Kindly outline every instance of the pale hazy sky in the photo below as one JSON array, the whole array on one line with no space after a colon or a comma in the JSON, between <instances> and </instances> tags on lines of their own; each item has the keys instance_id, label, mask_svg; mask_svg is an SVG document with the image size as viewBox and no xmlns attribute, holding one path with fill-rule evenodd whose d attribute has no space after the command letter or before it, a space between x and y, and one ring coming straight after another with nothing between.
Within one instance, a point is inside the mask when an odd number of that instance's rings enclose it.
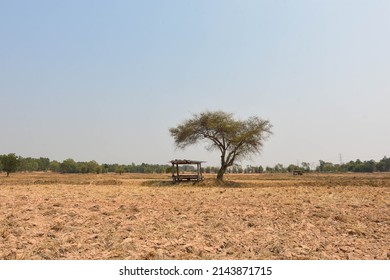
<instances>
[{"instance_id":1,"label":"pale hazy sky","mask_svg":"<svg viewBox=\"0 0 390 280\"><path fill-rule=\"evenodd\" d=\"M255 156L250 164L273 165L277 163L316 162L320 159L339 163L339 153L344 161L373 159L378 160L390 154L390 0L281 1L214 0L138 1L0 1L0 154L12 152L22 156L45 157L62 161L69 157L78 161L95 160L101 163L165 163L174 158L185 158L205 160L211 165L219 164L219 154L206 152L203 144L184 151L176 150L168 130L193 114L206 110L222 110L234 113L239 119L254 115L272 121L274 134L265 144L262 154Z\"/></svg>"}]
</instances>

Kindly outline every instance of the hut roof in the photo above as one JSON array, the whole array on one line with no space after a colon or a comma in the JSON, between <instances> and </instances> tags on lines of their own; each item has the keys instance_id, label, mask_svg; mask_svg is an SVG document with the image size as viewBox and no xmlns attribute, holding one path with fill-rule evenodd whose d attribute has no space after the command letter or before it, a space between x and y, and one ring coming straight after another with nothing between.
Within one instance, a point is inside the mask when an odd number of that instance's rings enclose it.
<instances>
[{"instance_id":1,"label":"hut roof","mask_svg":"<svg viewBox=\"0 0 390 280\"><path fill-rule=\"evenodd\" d=\"M174 159L176 160L171 160L170 163L175 164L198 164L206 162L204 161L188 160L184 159Z\"/></svg>"}]
</instances>

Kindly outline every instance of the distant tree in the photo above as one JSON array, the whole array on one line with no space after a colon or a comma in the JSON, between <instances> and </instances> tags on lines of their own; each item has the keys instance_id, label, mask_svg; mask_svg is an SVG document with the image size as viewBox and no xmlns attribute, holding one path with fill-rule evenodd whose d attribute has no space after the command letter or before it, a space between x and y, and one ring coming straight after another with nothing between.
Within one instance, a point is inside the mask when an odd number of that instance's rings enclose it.
<instances>
[{"instance_id":1,"label":"distant tree","mask_svg":"<svg viewBox=\"0 0 390 280\"><path fill-rule=\"evenodd\" d=\"M19 163L18 159L14 153L10 153L10 154L2 156L1 160L2 168L6 173L8 178L10 173L15 172L16 172Z\"/></svg>"},{"instance_id":2,"label":"distant tree","mask_svg":"<svg viewBox=\"0 0 390 280\"><path fill-rule=\"evenodd\" d=\"M102 168L99 164L98 167L97 165L94 172L97 174L103 173L102 172Z\"/></svg>"},{"instance_id":3,"label":"distant tree","mask_svg":"<svg viewBox=\"0 0 390 280\"><path fill-rule=\"evenodd\" d=\"M236 160L244 159L255 153L259 153L265 141L271 133L272 126L269 121L261 119L257 117L251 117L247 120L243 121L234 119L233 115L222 111L215 111L213 112L207 111L199 114L194 114L192 118L185 121L174 128L170 128L170 132L175 141L176 146L183 149L200 141L207 140L210 145L206 148L209 150L219 150L221 154L221 165L217 175L217 180L223 180L223 177L228 167L233 166Z\"/></svg>"},{"instance_id":4,"label":"distant tree","mask_svg":"<svg viewBox=\"0 0 390 280\"><path fill-rule=\"evenodd\" d=\"M311 171L310 167L310 163L308 162L302 162L301 165L304 171L306 172L310 172Z\"/></svg>"},{"instance_id":5,"label":"distant tree","mask_svg":"<svg viewBox=\"0 0 390 280\"><path fill-rule=\"evenodd\" d=\"M256 173L256 167L249 165L248 164L244 170L244 173Z\"/></svg>"},{"instance_id":6,"label":"distant tree","mask_svg":"<svg viewBox=\"0 0 390 280\"><path fill-rule=\"evenodd\" d=\"M232 173L236 174L237 172L238 174L238 165L234 164L231 168L232 169Z\"/></svg>"},{"instance_id":7,"label":"distant tree","mask_svg":"<svg viewBox=\"0 0 390 280\"><path fill-rule=\"evenodd\" d=\"M119 164L106 164L108 165L107 172L116 172L116 170L119 166Z\"/></svg>"},{"instance_id":8,"label":"distant tree","mask_svg":"<svg viewBox=\"0 0 390 280\"><path fill-rule=\"evenodd\" d=\"M382 172L389 172L390 170L390 158L385 157L379 161L376 165L376 167L377 171Z\"/></svg>"},{"instance_id":9,"label":"distant tree","mask_svg":"<svg viewBox=\"0 0 390 280\"><path fill-rule=\"evenodd\" d=\"M300 170L300 169L297 165L291 164L287 167L287 171L289 172L293 172L295 170Z\"/></svg>"},{"instance_id":10,"label":"distant tree","mask_svg":"<svg viewBox=\"0 0 390 280\"><path fill-rule=\"evenodd\" d=\"M248 166L244 169L244 173L262 173L264 170L262 166L256 166L246 165Z\"/></svg>"},{"instance_id":11,"label":"distant tree","mask_svg":"<svg viewBox=\"0 0 390 280\"><path fill-rule=\"evenodd\" d=\"M81 173L85 174L89 172L88 169L87 163L85 162L78 162L76 163L77 169L76 173L77 171L77 173Z\"/></svg>"},{"instance_id":12,"label":"distant tree","mask_svg":"<svg viewBox=\"0 0 390 280\"><path fill-rule=\"evenodd\" d=\"M256 170L256 173L263 173L264 172L264 168L262 166L258 166Z\"/></svg>"},{"instance_id":13,"label":"distant tree","mask_svg":"<svg viewBox=\"0 0 390 280\"><path fill-rule=\"evenodd\" d=\"M370 173L374 172L376 167L374 166L376 165L375 161L371 160L370 161L366 161L362 162L360 161L355 164L353 172L365 172Z\"/></svg>"},{"instance_id":14,"label":"distant tree","mask_svg":"<svg viewBox=\"0 0 390 280\"><path fill-rule=\"evenodd\" d=\"M266 168L266 172L269 173L274 173L274 169L271 167L267 166Z\"/></svg>"},{"instance_id":15,"label":"distant tree","mask_svg":"<svg viewBox=\"0 0 390 280\"><path fill-rule=\"evenodd\" d=\"M319 161L319 166L317 167L317 171L322 172L333 172L337 171L337 169L334 164L330 162L326 162L322 160Z\"/></svg>"},{"instance_id":16,"label":"distant tree","mask_svg":"<svg viewBox=\"0 0 390 280\"><path fill-rule=\"evenodd\" d=\"M23 156L19 156L17 157L18 161L18 171L23 172L24 172L28 171L27 160L28 159L21 157Z\"/></svg>"},{"instance_id":17,"label":"distant tree","mask_svg":"<svg viewBox=\"0 0 390 280\"><path fill-rule=\"evenodd\" d=\"M167 168L166 166L165 173L172 173L172 166L168 166ZM204 172L204 168L202 168L203 173Z\"/></svg>"},{"instance_id":18,"label":"distant tree","mask_svg":"<svg viewBox=\"0 0 390 280\"><path fill-rule=\"evenodd\" d=\"M124 167L122 166L118 166L115 171L117 173L120 175L122 175L125 171Z\"/></svg>"},{"instance_id":19,"label":"distant tree","mask_svg":"<svg viewBox=\"0 0 390 280\"><path fill-rule=\"evenodd\" d=\"M364 163L365 169L364 167L364 172L368 172L371 173L376 171L376 162L373 160L368 160L370 161L365 161Z\"/></svg>"},{"instance_id":20,"label":"distant tree","mask_svg":"<svg viewBox=\"0 0 390 280\"><path fill-rule=\"evenodd\" d=\"M53 172L59 172L60 170L61 164L57 161L53 160L55 161L51 161L49 165L49 170Z\"/></svg>"},{"instance_id":21,"label":"distant tree","mask_svg":"<svg viewBox=\"0 0 390 280\"><path fill-rule=\"evenodd\" d=\"M38 169L38 160L30 157L26 158L21 157L23 156L18 156L18 171L25 172L30 172L37 171Z\"/></svg>"},{"instance_id":22,"label":"distant tree","mask_svg":"<svg viewBox=\"0 0 390 280\"><path fill-rule=\"evenodd\" d=\"M94 173L99 174L101 171L101 166L95 161L93 160L85 163L86 167L86 173Z\"/></svg>"},{"instance_id":23,"label":"distant tree","mask_svg":"<svg viewBox=\"0 0 390 280\"><path fill-rule=\"evenodd\" d=\"M65 173L76 173L78 172L77 163L72 159L67 159L63 161L60 166L60 172Z\"/></svg>"},{"instance_id":24,"label":"distant tree","mask_svg":"<svg viewBox=\"0 0 390 280\"><path fill-rule=\"evenodd\" d=\"M279 163L274 166L274 171L277 172L281 172L279 173L285 172L288 170L285 168L284 167L282 164Z\"/></svg>"},{"instance_id":25,"label":"distant tree","mask_svg":"<svg viewBox=\"0 0 390 280\"><path fill-rule=\"evenodd\" d=\"M317 167L317 171L321 172L325 171L324 170L325 161L321 160L319 160L319 166Z\"/></svg>"},{"instance_id":26,"label":"distant tree","mask_svg":"<svg viewBox=\"0 0 390 280\"><path fill-rule=\"evenodd\" d=\"M38 170L41 171L45 171L49 170L50 163L50 159L49 158L45 158L41 157L38 160Z\"/></svg>"},{"instance_id":27,"label":"distant tree","mask_svg":"<svg viewBox=\"0 0 390 280\"><path fill-rule=\"evenodd\" d=\"M107 173L109 170L109 165L107 164L102 164L102 173Z\"/></svg>"},{"instance_id":28,"label":"distant tree","mask_svg":"<svg viewBox=\"0 0 390 280\"><path fill-rule=\"evenodd\" d=\"M343 169L349 172L353 172L355 167L355 163L354 161L350 161L350 162L343 164Z\"/></svg>"}]
</instances>

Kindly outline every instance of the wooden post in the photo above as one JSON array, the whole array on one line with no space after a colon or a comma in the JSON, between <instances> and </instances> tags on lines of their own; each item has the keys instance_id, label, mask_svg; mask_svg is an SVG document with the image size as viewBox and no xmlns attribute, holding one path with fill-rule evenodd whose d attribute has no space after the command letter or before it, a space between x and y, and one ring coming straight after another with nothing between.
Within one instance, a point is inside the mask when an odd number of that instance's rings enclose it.
<instances>
[{"instance_id":1,"label":"wooden post","mask_svg":"<svg viewBox=\"0 0 390 280\"><path fill-rule=\"evenodd\" d=\"M174 163L172 163L171 174L172 172L172 178L173 182L175 182L174 169Z\"/></svg>"},{"instance_id":2,"label":"wooden post","mask_svg":"<svg viewBox=\"0 0 390 280\"><path fill-rule=\"evenodd\" d=\"M199 163L200 176L200 180L202 180L202 176L203 178L202 173L201 163Z\"/></svg>"}]
</instances>

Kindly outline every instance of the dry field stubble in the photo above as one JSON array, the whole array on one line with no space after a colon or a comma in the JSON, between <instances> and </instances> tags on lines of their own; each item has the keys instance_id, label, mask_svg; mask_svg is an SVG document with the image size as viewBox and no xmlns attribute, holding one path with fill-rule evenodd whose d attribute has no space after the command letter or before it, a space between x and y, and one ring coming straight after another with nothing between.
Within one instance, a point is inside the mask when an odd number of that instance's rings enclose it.
<instances>
[{"instance_id":1,"label":"dry field stubble","mask_svg":"<svg viewBox=\"0 0 390 280\"><path fill-rule=\"evenodd\" d=\"M161 181L169 179L168 175L152 175L136 174L70 175L43 173L13 174L7 179L4 174L0 174L0 259L390 259L390 174L358 174L328 175L306 174L302 176L293 176L289 174L227 175L226 179L236 182L222 185L210 178L198 184L188 183L173 185Z\"/></svg>"}]
</instances>

